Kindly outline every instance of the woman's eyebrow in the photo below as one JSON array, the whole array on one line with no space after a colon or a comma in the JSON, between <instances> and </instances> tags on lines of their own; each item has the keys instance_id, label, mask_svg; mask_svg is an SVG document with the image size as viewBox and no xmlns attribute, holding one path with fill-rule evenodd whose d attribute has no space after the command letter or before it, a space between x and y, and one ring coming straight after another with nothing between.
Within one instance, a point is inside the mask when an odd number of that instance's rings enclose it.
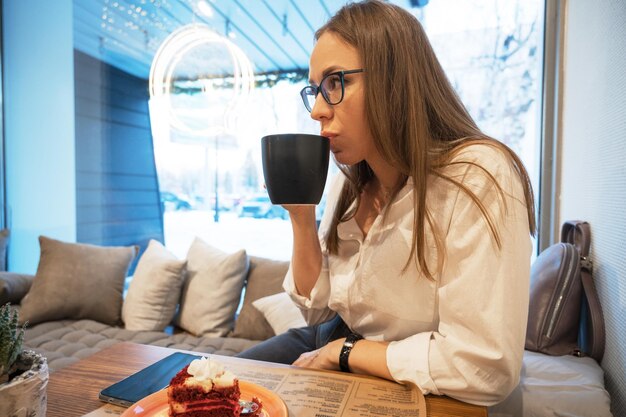
<instances>
[{"instance_id":1,"label":"woman's eyebrow","mask_svg":"<svg viewBox=\"0 0 626 417\"><path fill-rule=\"evenodd\" d=\"M345 68L341 67L343 66L333 65L324 70L322 74L322 78L329 74L333 72L339 71Z\"/></svg>"},{"instance_id":2,"label":"woman's eyebrow","mask_svg":"<svg viewBox=\"0 0 626 417\"><path fill-rule=\"evenodd\" d=\"M337 65L332 65L324 70L322 73L321 79L322 79L327 75L333 72L339 71L345 69L341 66ZM314 85L315 83L313 79L311 78L309 78L308 82L310 83L308 84Z\"/></svg>"}]
</instances>

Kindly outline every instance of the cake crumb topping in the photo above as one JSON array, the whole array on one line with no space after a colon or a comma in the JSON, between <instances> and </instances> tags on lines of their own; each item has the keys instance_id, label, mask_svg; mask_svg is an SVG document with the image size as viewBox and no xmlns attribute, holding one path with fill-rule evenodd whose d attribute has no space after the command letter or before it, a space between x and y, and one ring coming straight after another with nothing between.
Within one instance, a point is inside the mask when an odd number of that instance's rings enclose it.
<instances>
[{"instance_id":1,"label":"cake crumb topping","mask_svg":"<svg viewBox=\"0 0 626 417\"><path fill-rule=\"evenodd\" d=\"M236 377L232 372L224 369L223 365L206 357L202 357L202 358L194 360L190 363L186 373L192 376L198 381L211 381L215 386L224 387L232 386Z\"/></svg>"}]
</instances>

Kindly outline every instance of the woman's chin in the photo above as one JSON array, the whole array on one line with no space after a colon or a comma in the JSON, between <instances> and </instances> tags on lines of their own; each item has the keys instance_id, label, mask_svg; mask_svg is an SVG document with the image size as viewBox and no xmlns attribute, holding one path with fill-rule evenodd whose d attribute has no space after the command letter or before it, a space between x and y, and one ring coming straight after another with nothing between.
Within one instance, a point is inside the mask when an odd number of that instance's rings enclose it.
<instances>
[{"instance_id":1,"label":"woman's chin","mask_svg":"<svg viewBox=\"0 0 626 417\"><path fill-rule=\"evenodd\" d=\"M348 166L353 165L357 162L355 162L349 158L346 154L340 151L332 153L336 162L342 165L346 165Z\"/></svg>"}]
</instances>

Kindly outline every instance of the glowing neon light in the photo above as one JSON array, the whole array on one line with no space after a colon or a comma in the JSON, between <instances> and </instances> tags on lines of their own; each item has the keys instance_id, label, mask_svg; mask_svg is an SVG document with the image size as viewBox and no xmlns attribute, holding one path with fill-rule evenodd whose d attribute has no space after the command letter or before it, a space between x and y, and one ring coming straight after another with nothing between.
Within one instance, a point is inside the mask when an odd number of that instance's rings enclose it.
<instances>
[{"instance_id":1,"label":"glowing neon light","mask_svg":"<svg viewBox=\"0 0 626 417\"><path fill-rule=\"evenodd\" d=\"M206 25L198 24L191 24L180 28L169 35L160 46L156 53L151 66L149 81L151 119L157 118L161 126L164 118L168 121L170 128L194 136L213 136L231 130L234 126L237 115L235 110L247 101L251 91L254 87L254 75L251 62L242 50L227 38L216 33ZM197 47L204 44L222 46L228 51L233 67L232 79L233 81L231 97L225 101L221 107L223 111L223 116L221 122L202 128L191 126L180 117L184 114L189 115L197 114L199 120L210 120L209 114L203 117L203 112L196 109L175 109L172 103L172 99L175 94L172 90L174 77L174 71L184 57ZM208 97L213 83L210 78L198 79L198 83L202 86L202 94Z\"/></svg>"}]
</instances>

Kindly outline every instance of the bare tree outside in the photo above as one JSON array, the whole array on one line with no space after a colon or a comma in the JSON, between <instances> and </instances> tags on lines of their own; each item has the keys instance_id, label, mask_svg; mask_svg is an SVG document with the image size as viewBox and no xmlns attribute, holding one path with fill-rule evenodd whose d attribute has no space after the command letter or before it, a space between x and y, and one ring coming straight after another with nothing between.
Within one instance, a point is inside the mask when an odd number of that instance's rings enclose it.
<instances>
[{"instance_id":1,"label":"bare tree outside","mask_svg":"<svg viewBox=\"0 0 626 417\"><path fill-rule=\"evenodd\" d=\"M541 48L543 40L543 2L485 0L472 2L471 14L465 18L473 21L480 17L486 22L483 28L475 24L471 29L454 32L443 31L430 37L434 47L450 79L468 110L483 131L506 144L519 154L526 165L535 183L538 179L538 161L540 112L541 108L542 63ZM427 7L423 18L427 31L432 17ZM458 0L449 0L449 6L461 4Z\"/></svg>"}]
</instances>

